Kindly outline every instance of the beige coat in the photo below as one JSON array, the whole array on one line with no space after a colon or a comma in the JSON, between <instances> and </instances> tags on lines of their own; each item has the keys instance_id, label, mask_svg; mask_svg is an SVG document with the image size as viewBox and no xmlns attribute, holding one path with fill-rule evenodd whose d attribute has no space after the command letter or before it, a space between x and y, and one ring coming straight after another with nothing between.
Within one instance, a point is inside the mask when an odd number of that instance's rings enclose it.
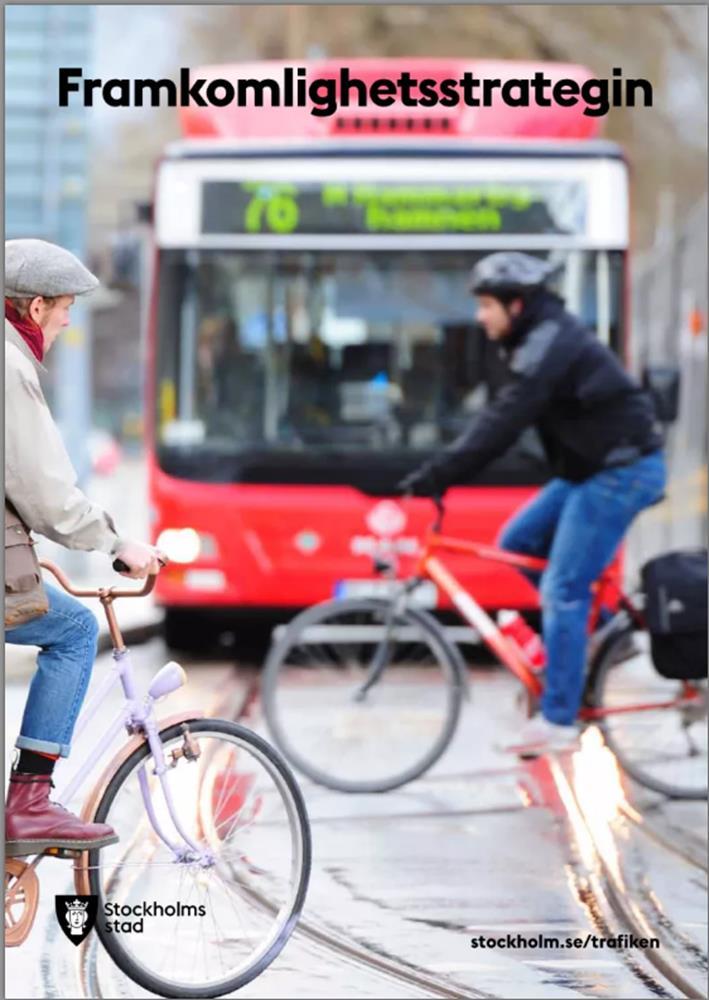
<instances>
[{"instance_id":1,"label":"beige coat","mask_svg":"<svg viewBox=\"0 0 709 1000\"><path fill-rule=\"evenodd\" d=\"M45 370L36 360L21 336L6 319L5 327L5 494L30 529L68 548L100 551L112 555L119 544L119 538L111 517L88 499L76 484L76 475L42 393L38 373Z\"/></svg>"}]
</instances>

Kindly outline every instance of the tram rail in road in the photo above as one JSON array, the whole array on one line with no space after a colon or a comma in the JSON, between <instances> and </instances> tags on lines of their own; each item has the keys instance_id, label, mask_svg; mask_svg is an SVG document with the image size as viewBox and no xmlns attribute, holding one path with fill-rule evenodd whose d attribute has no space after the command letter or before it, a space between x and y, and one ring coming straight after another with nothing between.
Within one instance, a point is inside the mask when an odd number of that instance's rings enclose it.
<instances>
[{"instance_id":1,"label":"tram rail in road","mask_svg":"<svg viewBox=\"0 0 709 1000\"><path fill-rule=\"evenodd\" d=\"M585 907L594 932L605 935L627 933L640 937L658 936L658 928L650 925L644 910L643 890L627 878L605 835L608 825L603 817L589 815L588 805L579 795L564 758L553 756L547 763L562 804L570 854L573 858L579 896ZM430 972L388 953L385 946L375 951L369 944L338 928L307 916L301 919L292 939L292 946L300 943L330 956L329 962L355 966L375 977L407 991L401 995L458 998L492 997L496 994L478 990L451 977ZM691 942L682 947L681 935L674 933L675 947L616 954L634 973L646 988L660 996L680 995L691 1000L704 1000L704 994L684 968L692 961L702 963L696 948L690 956ZM707 864L693 842L676 843L669 833L621 798L617 811L632 827L682 864L707 873ZM93 935L80 950L78 971L83 996L101 998L105 996L136 995L121 990L119 981L104 982L106 964L98 962L99 944ZM253 667L247 674L247 683L237 685L220 695L219 712L227 711L238 721L248 717L258 700L258 676ZM268 899L257 900L263 906L268 906ZM473 781L476 772L464 775Z\"/></svg>"},{"instance_id":2,"label":"tram rail in road","mask_svg":"<svg viewBox=\"0 0 709 1000\"><path fill-rule=\"evenodd\" d=\"M709 875L709 864L707 854L707 844L701 842L698 837L694 837L685 832L681 833L668 825L659 823L650 819L647 813L640 812L627 802L621 802L619 807L624 817L647 837L669 852L684 860L691 866Z\"/></svg>"},{"instance_id":3,"label":"tram rail in road","mask_svg":"<svg viewBox=\"0 0 709 1000\"><path fill-rule=\"evenodd\" d=\"M578 793L578 781L584 777L578 774L575 781L571 780L556 754L549 758L549 767L565 810L570 842L574 849L577 876L583 880L591 920L603 914L607 920L612 913L620 925L619 933L624 931L638 938L660 937L662 945L668 945L670 936L661 934L662 925L648 922L643 903L648 896L654 900L656 914L661 911L661 904L650 888L633 886L623 865L617 838L603 809L591 810ZM674 947L641 949L640 953L651 968L684 997L694 1000L706 1000L706 995L686 973L679 959L703 966L705 981L707 959L683 934L674 929ZM642 817L624 798L621 791L616 810L667 852L689 865L707 871L706 863L700 864L685 851L677 849ZM600 783L604 783L609 774L601 772L597 777ZM638 968L639 977L646 979L647 974ZM599 752L612 756L603 746ZM665 917L664 923L671 926L671 921ZM657 984L662 991L663 983L660 979Z\"/></svg>"}]
</instances>

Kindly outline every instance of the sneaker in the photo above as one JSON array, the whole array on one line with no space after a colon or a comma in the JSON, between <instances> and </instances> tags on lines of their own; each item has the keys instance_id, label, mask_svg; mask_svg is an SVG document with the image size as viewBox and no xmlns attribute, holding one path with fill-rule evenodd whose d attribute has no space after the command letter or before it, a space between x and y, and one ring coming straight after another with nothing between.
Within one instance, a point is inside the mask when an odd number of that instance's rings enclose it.
<instances>
[{"instance_id":1,"label":"sneaker","mask_svg":"<svg viewBox=\"0 0 709 1000\"><path fill-rule=\"evenodd\" d=\"M514 741L500 747L505 752L514 753L523 757L534 757L551 751L578 748L579 731L576 725L558 725L549 721L540 714L524 722Z\"/></svg>"}]
</instances>

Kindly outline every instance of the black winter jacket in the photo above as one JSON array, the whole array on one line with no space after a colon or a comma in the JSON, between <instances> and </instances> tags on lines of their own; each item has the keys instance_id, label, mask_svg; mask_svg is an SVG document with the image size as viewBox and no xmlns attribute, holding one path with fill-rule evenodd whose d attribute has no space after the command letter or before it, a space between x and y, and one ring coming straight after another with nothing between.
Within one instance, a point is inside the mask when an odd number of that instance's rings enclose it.
<instances>
[{"instance_id":1,"label":"black winter jacket","mask_svg":"<svg viewBox=\"0 0 709 1000\"><path fill-rule=\"evenodd\" d=\"M605 468L627 464L663 445L651 398L624 370L617 357L565 309L561 300L550 292L541 292L527 307L521 319L506 338L499 342L500 355L509 370L510 380L483 411L475 417L470 427L424 468L441 491L456 482L466 481L493 459L505 452L527 426L534 425L538 430L554 475L578 483Z\"/></svg>"}]
</instances>

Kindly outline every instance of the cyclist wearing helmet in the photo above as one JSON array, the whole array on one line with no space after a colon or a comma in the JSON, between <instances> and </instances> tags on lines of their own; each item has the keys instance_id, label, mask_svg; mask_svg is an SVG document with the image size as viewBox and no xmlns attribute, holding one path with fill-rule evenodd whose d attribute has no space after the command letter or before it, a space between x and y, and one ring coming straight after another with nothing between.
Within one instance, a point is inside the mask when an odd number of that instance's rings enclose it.
<instances>
[{"instance_id":1,"label":"cyclist wearing helmet","mask_svg":"<svg viewBox=\"0 0 709 1000\"><path fill-rule=\"evenodd\" d=\"M662 499L666 478L662 441L650 398L624 370L616 356L564 308L563 302L547 285L555 269L540 258L517 252L499 252L481 259L471 273L470 290L477 298L477 318L489 339L496 342L510 379L461 436L399 484L400 490L424 496L441 494L454 483L466 481L507 450L530 424L537 427L554 475L550 482L506 524L497 543L507 550L548 558L540 589L547 660L546 685L539 716L526 722L513 749L546 749L573 744L577 736L576 720L582 695L592 583L611 559L636 514ZM540 575L529 574L536 584Z\"/></svg>"},{"instance_id":2,"label":"cyclist wearing helmet","mask_svg":"<svg viewBox=\"0 0 709 1000\"><path fill-rule=\"evenodd\" d=\"M5 243L5 378L6 432L5 477L6 519L5 639L8 643L40 647L38 666L30 688L16 743L17 751L6 803L6 855L38 854L50 847L78 849L99 848L119 839L109 825L85 822L49 799L52 771L59 756L68 756L73 729L90 679L97 646L98 626L93 613L73 597L42 582L31 554L30 529L67 547L103 552L126 563L125 577L140 578L156 572L164 558L153 546L120 538L110 516L91 502L76 485L76 477L45 401L38 376L45 353L69 322L69 311L75 297L97 288L98 281L71 252L38 239L17 239Z\"/></svg>"}]
</instances>

